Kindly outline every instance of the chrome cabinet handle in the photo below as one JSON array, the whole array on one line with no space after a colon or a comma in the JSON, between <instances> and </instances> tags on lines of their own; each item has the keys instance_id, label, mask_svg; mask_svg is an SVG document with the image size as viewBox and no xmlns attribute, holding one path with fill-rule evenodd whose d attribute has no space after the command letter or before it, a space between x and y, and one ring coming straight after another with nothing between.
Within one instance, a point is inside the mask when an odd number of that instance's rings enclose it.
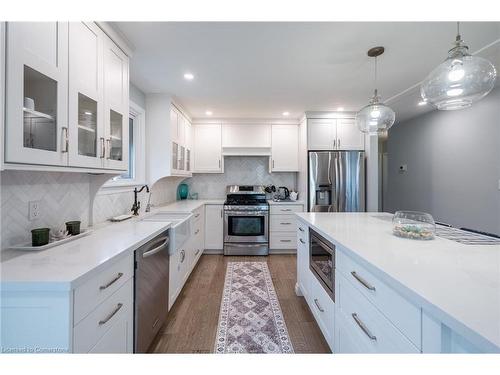
<instances>
[{"instance_id":1,"label":"chrome cabinet handle","mask_svg":"<svg viewBox=\"0 0 500 375\"><path fill-rule=\"evenodd\" d=\"M304 232L304 229L301 227L297 228L302 232Z\"/></svg>"},{"instance_id":2,"label":"chrome cabinet handle","mask_svg":"<svg viewBox=\"0 0 500 375\"><path fill-rule=\"evenodd\" d=\"M106 144L107 154L108 154L106 158L109 160L111 157L111 149L110 145L111 141L111 138L107 139L106 140Z\"/></svg>"},{"instance_id":3,"label":"chrome cabinet handle","mask_svg":"<svg viewBox=\"0 0 500 375\"><path fill-rule=\"evenodd\" d=\"M293 223L287 222L282 222L279 224L284 225L290 225Z\"/></svg>"},{"instance_id":4,"label":"chrome cabinet handle","mask_svg":"<svg viewBox=\"0 0 500 375\"><path fill-rule=\"evenodd\" d=\"M183 263L185 259L185 250L181 250L181 263Z\"/></svg>"},{"instance_id":5,"label":"chrome cabinet handle","mask_svg":"<svg viewBox=\"0 0 500 375\"><path fill-rule=\"evenodd\" d=\"M275 166L275 162L273 158L272 163L272 168L276 167Z\"/></svg>"},{"instance_id":6,"label":"chrome cabinet handle","mask_svg":"<svg viewBox=\"0 0 500 375\"><path fill-rule=\"evenodd\" d=\"M98 322L99 325L103 325L105 324L121 309L123 305L122 303L118 303L116 308L113 311L113 312L108 315L105 319Z\"/></svg>"},{"instance_id":7,"label":"chrome cabinet handle","mask_svg":"<svg viewBox=\"0 0 500 375\"><path fill-rule=\"evenodd\" d=\"M199 213L195 215L195 218L197 218L201 215Z\"/></svg>"},{"instance_id":8,"label":"chrome cabinet handle","mask_svg":"<svg viewBox=\"0 0 500 375\"><path fill-rule=\"evenodd\" d=\"M280 242L291 242L291 240L289 239L286 240L282 239L281 238Z\"/></svg>"},{"instance_id":9,"label":"chrome cabinet handle","mask_svg":"<svg viewBox=\"0 0 500 375\"><path fill-rule=\"evenodd\" d=\"M340 138L338 138L337 143L337 147L340 148L341 142L340 143Z\"/></svg>"},{"instance_id":10,"label":"chrome cabinet handle","mask_svg":"<svg viewBox=\"0 0 500 375\"><path fill-rule=\"evenodd\" d=\"M199 229L195 231L195 235L196 235L201 231Z\"/></svg>"},{"instance_id":11,"label":"chrome cabinet handle","mask_svg":"<svg viewBox=\"0 0 500 375\"><path fill-rule=\"evenodd\" d=\"M223 216L223 211L221 208L220 215L221 219Z\"/></svg>"},{"instance_id":12,"label":"chrome cabinet handle","mask_svg":"<svg viewBox=\"0 0 500 375\"><path fill-rule=\"evenodd\" d=\"M290 209L281 209L282 212L289 212L293 210Z\"/></svg>"},{"instance_id":13,"label":"chrome cabinet handle","mask_svg":"<svg viewBox=\"0 0 500 375\"><path fill-rule=\"evenodd\" d=\"M69 149L69 142L68 131L68 127L62 127L63 133L63 140L64 148L60 151L63 153L67 153Z\"/></svg>"},{"instance_id":14,"label":"chrome cabinet handle","mask_svg":"<svg viewBox=\"0 0 500 375\"><path fill-rule=\"evenodd\" d=\"M351 271L351 275L360 283L366 288L372 291L375 291L376 289L375 287L370 284L356 273L355 271Z\"/></svg>"},{"instance_id":15,"label":"chrome cabinet handle","mask_svg":"<svg viewBox=\"0 0 500 375\"><path fill-rule=\"evenodd\" d=\"M169 243L169 238L167 237L165 237L160 240L164 241L158 246L153 249L143 253L142 257L145 258L146 258L155 254L159 252Z\"/></svg>"},{"instance_id":16,"label":"chrome cabinet handle","mask_svg":"<svg viewBox=\"0 0 500 375\"><path fill-rule=\"evenodd\" d=\"M196 253L195 251L195 256L196 256L200 253L200 249L197 249Z\"/></svg>"},{"instance_id":17,"label":"chrome cabinet handle","mask_svg":"<svg viewBox=\"0 0 500 375\"><path fill-rule=\"evenodd\" d=\"M303 244L306 244L306 242L302 239L300 237L299 241Z\"/></svg>"},{"instance_id":18,"label":"chrome cabinet handle","mask_svg":"<svg viewBox=\"0 0 500 375\"><path fill-rule=\"evenodd\" d=\"M333 142L333 147L335 150L336 146L336 138Z\"/></svg>"},{"instance_id":19,"label":"chrome cabinet handle","mask_svg":"<svg viewBox=\"0 0 500 375\"><path fill-rule=\"evenodd\" d=\"M358 313L352 313L351 315L357 324L361 329L371 340L375 341L377 340L376 336L374 336L366 326L360 319L357 314Z\"/></svg>"},{"instance_id":20,"label":"chrome cabinet handle","mask_svg":"<svg viewBox=\"0 0 500 375\"><path fill-rule=\"evenodd\" d=\"M218 163L218 167L221 168L221 160L219 159Z\"/></svg>"},{"instance_id":21,"label":"chrome cabinet handle","mask_svg":"<svg viewBox=\"0 0 500 375\"><path fill-rule=\"evenodd\" d=\"M101 151L100 158L103 159L104 159L106 154L105 140L102 136L100 139L101 143Z\"/></svg>"},{"instance_id":22,"label":"chrome cabinet handle","mask_svg":"<svg viewBox=\"0 0 500 375\"><path fill-rule=\"evenodd\" d=\"M124 274L120 272L116 277L106 284L99 287L99 291L100 289L101 291L106 289L112 285L120 279Z\"/></svg>"},{"instance_id":23,"label":"chrome cabinet handle","mask_svg":"<svg viewBox=\"0 0 500 375\"><path fill-rule=\"evenodd\" d=\"M318 301L318 299L314 299L314 302L317 307L318 308L320 312L324 312L324 310L320 305Z\"/></svg>"}]
</instances>

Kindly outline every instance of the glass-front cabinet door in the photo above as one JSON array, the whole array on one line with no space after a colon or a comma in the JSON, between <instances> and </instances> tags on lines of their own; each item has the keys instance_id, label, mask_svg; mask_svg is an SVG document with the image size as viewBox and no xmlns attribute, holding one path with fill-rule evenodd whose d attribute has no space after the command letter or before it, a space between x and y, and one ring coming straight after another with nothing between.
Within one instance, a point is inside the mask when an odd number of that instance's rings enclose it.
<instances>
[{"instance_id":1,"label":"glass-front cabinet door","mask_svg":"<svg viewBox=\"0 0 500 375\"><path fill-rule=\"evenodd\" d=\"M103 90L103 42L104 34L94 23L76 22L70 22L69 27L69 133L69 165L74 167L103 168L105 155L104 121L103 114L104 101Z\"/></svg>"},{"instance_id":2,"label":"glass-front cabinet door","mask_svg":"<svg viewBox=\"0 0 500 375\"><path fill-rule=\"evenodd\" d=\"M128 76L129 72L128 59L124 53L114 44L107 39L104 44L104 89L105 95L104 99L105 105L104 125L105 147L105 158L104 167L108 169L113 169L126 171L128 167L128 159L129 155L128 145L129 141L128 120L129 105L128 100Z\"/></svg>"},{"instance_id":3,"label":"glass-front cabinet door","mask_svg":"<svg viewBox=\"0 0 500 375\"><path fill-rule=\"evenodd\" d=\"M62 22L9 22L6 26L7 37L6 82L6 94L5 163L16 163L64 166L68 164L68 107L67 103L68 77L68 23Z\"/></svg>"}]
</instances>

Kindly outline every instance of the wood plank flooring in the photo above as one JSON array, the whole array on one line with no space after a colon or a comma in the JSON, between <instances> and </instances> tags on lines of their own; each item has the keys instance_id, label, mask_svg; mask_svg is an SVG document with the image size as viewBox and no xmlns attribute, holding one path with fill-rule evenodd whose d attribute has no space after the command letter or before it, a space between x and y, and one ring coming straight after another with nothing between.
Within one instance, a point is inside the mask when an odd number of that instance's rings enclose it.
<instances>
[{"instance_id":1,"label":"wood plank flooring","mask_svg":"<svg viewBox=\"0 0 500 375\"><path fill-rule=\"evenodd\" d=\"M330 353L329 348L303 297L297 297L294 290L296 279L296 255L271 255L267 257L225 257L221 255L203 255L187 281L180 295L169 313L167 321L154 341L151 346L150 351L154 353L212 353L214 346L227 262L232 261L266 261L268 265L293 346L296 353Z\"/></svg>"}]
</instances>

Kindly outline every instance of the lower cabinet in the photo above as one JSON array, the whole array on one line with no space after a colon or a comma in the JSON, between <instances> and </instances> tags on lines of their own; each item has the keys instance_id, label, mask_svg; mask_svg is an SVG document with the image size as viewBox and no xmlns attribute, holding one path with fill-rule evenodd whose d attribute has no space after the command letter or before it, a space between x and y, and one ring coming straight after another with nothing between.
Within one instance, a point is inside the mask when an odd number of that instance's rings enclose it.
<instances>
[{"instance_id":1,"label":"lower cabinet","mask_svg":"<svg viewBox=\"0 0 500 375\"><path fill-rule=\"evenodd\" d=\"M303 212L303 205L299 204L271 204L270 214L269 218L270 224L270 249L279 251L288 250L295 250L297 247L297 238L296 236L297 220L293 212Z\"/></svg>"},{"instance_id":2,"label":"lower cabinet","mask_svg":"<svg viewBox=\"0 0 500 375\"><path fill-rule=\"evenodd\" d=\"M205 205L205 249L216 250L223 250L223 205Z\"/></svg>"}]
</instances>

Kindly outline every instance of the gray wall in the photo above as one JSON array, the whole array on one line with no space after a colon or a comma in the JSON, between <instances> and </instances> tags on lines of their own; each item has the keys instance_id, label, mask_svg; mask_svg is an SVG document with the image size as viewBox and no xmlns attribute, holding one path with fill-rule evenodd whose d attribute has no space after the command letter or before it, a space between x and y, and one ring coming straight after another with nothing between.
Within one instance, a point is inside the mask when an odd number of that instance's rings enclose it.
<instances>
[{"instance_id":1,"label":"gray wall","mask_svg":"<svg viewBox=\"0 0 500 375\"><path fill-rule=\"evenodd\" d=\"M402 209L417 210L431 213L436 220L449 223L455 226L472 228L493 233L500 234L500 88L497 88L486 97L468 109L453 111L434 111L394 126L389 132L388 149L388 182L384 210L391 212ZM399 173L400 164L408 164L408 172Z\"/></svg>"}]
</instances>

